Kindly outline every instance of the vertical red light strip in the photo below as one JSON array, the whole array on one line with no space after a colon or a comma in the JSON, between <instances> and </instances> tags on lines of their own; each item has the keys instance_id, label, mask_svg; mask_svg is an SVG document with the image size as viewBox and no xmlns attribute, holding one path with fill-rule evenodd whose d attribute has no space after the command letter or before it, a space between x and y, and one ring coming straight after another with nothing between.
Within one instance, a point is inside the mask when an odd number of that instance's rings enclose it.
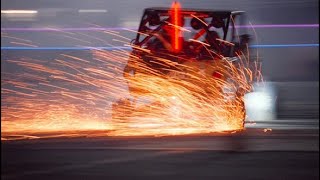
<instances>
[{"instance_id":1,"label":"vertical red light strip","mask_svg":"<svg viewBox=\"0 0 320 180\"><path fill-rule=\"evenodd\" d=\"M179 52L181 48L179 34L180 36L180 28L179 28L181 25L180 8L180 3L176 2L175 1L172 5L171 16L171 22L173 25L173 35L171 40L173 49L175 52Z\"/></svg>"}]
</instances>

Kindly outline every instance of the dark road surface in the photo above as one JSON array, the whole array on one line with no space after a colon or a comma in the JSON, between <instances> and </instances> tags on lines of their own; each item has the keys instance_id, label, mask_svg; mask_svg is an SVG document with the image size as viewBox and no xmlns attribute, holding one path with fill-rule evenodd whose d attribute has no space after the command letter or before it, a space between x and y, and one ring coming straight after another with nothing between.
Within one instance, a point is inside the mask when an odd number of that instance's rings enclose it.
<instances>
[{"instance_id":1,"label":"dark road surface","mask_svg":"<svg viewBox=\"0 0 320 180\"><path fill-rule=\"evenodd\" d=\"M125 137L119 138L104 137L88 138L65 138L12 141L2 141L1 158L3 179L112 179L209 179L266 179L270 180L281 179L303 179L310 180L319 178L319 130L277 130L265 133L256 129L239 134L215 136L190 136L168 137L130 138Z\"/></svg>"}]
</instances>

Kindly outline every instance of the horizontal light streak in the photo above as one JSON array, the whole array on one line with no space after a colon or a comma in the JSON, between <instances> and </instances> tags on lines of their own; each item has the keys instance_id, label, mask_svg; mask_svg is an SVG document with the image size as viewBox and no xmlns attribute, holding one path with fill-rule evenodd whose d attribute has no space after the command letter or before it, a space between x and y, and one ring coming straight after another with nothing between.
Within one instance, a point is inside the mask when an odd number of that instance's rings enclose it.
<instances>
[{"instance_id":1,"label":"horizontal light streak","mask_svg":"<svg viewBox=\"0 0 320 180\"><path fill-rule=\"evenodd\" d=\"M137 28L135 27L128 28L120 27L88 27L68 28L12 28L8 27L10 28L3 28L0 30L5 31L96 31L115 30L121 31L124 30L129 30L127 29L133 30L137 30ZM319 24L262 24L258 25L252 25L236 26L236 28L319 28ZM190 29L190 27L186 27L189 29Z\"/></svg>"}]
</instances>

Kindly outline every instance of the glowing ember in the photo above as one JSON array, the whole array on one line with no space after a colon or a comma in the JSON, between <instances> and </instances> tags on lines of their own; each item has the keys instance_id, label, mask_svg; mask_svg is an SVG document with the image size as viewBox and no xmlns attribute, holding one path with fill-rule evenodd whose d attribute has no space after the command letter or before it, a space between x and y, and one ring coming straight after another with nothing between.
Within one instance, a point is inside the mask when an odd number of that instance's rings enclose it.
<instances>
[{"instance_id":1,"label":"glowing ember","mask_svg":"<svg viewBox=\"0 0 320 180\"><path fill-rule=\"evenodd\" d=\"M267 132L268 132L273 130L270 128L266 128L262 131Z\"/></svg>"}]
</instances>

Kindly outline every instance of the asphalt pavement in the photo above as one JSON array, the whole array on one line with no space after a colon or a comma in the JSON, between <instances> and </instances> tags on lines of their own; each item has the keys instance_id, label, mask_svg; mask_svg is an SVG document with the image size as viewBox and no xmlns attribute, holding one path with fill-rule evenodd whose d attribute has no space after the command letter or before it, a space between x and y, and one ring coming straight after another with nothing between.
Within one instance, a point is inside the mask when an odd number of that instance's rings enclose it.
<instances>
[{"instance_id":1,"label":"asphalt pavement","mask_svg":"<svg viewBox=\"0 0 320 180\"><path fill-rule=\"evenodd\" d=\"M166 137L98 137L56 138L9 141L2 141L1 155L2 179L112 179L239 179L309 179L319 179L319 130L312 129L303 130L299 129L263 131L263 129L249 129L241 133L214 135L198 135Z\"/></svg>"}]
</instances>

